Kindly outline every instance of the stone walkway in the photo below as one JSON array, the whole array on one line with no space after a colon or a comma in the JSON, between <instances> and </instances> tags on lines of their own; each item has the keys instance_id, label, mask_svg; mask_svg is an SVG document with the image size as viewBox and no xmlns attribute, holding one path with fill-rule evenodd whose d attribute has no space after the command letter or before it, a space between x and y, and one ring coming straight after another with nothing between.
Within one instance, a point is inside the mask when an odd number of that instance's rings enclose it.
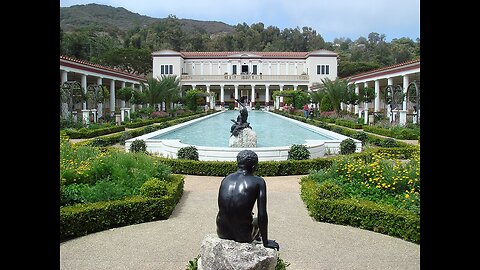
<instances>
[{"instance_id":1,"label":"stone walkway","mask_svg":"<svg viewBox=\"0 0 480 270\"><path fill-rule=\"evenodd\" d=\"M60 269L66 270L109 269L151 269L162 270L166 269L179 270L186 269L189 260L194 259L199 253L202 239L208 234L215 233L215 219L217 211L217 202L218 188L222 177L196 176L186 175L184 193L181 200L168 220L156 221L107 230L60 243ZM420 269L420 245L385 235L357 228L314 221L309 215L300 197L299 184L300 176L284 176L282 177L265 177L267 184L267 206L269 218L269 239L275 239L280 245L280 258L289 263L287 270L304 269Z\"/></svg>"}]
</instances>

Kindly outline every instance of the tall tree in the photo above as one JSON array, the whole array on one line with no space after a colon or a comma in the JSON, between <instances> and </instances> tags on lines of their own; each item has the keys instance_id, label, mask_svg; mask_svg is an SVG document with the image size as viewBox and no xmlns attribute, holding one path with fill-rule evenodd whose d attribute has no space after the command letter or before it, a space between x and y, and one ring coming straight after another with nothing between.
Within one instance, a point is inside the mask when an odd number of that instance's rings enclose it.
<instances>
[{"instance_id":1,"label":"tall tree","mask_svg":"<svg viewBox=\"0 0 480 270\"><path fill-rule=\"evenodd\" d=\"M324 91L326 96L328 97L332 104L335 112L338 113L340 112L340 105L343 101L345 104L348 98L347 91L348 87L349 88L348 84L348 80L342 79L337 79L333 81L329 78L325 78L321 80L322 84L318 83L313 83L313 86L319 89L316 91Z\"/></svg>"}]
</instances>

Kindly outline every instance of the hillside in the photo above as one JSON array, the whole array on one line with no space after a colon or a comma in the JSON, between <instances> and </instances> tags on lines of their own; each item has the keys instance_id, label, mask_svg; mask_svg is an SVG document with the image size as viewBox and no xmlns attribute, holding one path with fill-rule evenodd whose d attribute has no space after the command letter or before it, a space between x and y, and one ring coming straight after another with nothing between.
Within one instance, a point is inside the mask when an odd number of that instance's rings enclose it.
<instances>
[{"instance_id":1,"label":"hillside","mask_svg":"<svg viewBox=\"0 0 480 270\"><path fill-rule=\"evenodd\" d=\"M122 7L113 7L105 5L94 4L76 5L69 7L60 7L60 25L64 32L70 32L78 30L82 28L94 28L100 30L125 32L136 27L143 28L154 22L164 20L164 18L154 18L131 12ZM189 32L194 29L203 29L207 34L226 33L233 33L234 27L222 22L210 21L202 21L187 19L179 19L183 24L182 31Z\"/></svg>"}]
</instances>

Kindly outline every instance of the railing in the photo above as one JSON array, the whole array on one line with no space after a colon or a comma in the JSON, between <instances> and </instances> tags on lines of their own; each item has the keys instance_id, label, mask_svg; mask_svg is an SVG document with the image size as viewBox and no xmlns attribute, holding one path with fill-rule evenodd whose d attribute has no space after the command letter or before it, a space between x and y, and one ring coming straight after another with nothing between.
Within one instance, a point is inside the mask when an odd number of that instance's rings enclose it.
<instances>
[{"instance_id":1,"label":"railing","mask_svg":"<svg viewBox=\"0 0 480 270\"><path fill-rule=\"evenodd\" d=\"M268 75L246 74L242 74L238 75L182 75L181 78L182 81L227 81L247 81L245 80L252 81L289 81L308 82L309 78L309 75Z\"/></svg>"}]
</instances>

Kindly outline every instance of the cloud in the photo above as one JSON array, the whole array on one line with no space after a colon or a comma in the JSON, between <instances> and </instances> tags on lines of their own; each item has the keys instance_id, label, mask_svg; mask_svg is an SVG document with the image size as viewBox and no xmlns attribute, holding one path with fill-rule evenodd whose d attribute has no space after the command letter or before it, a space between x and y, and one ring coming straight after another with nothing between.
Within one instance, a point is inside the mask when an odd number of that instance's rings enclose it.
<instances>
[{"instance_id":1,"label":"cloud","mask_svg":"<svg viewBox=\"0 0 480 270\"><path fill-rule=\"evenodd\" d=\"M394 38L409 37L415 40L420 34L420 0L404 0L400 1L390 0L304 0L300 1L296 0L190 0L159 1L155 0L136 0L84 1L64 0L60 2L60 6L68 6L76 4L86 4L92 2L118 7L123 7L133 12L156 18L164 18L171 14L181 18L200 20L219 21L232 25L245 22L249 25L254 23L263 22L266 28L271 25L276 26L280 29L308 26L313 28L327 41L331 41L335 38L348 37L354 40L361 36L367 37L369 33L374 32L385 34L388 42Z\"/></svg>"}]
</instances>

